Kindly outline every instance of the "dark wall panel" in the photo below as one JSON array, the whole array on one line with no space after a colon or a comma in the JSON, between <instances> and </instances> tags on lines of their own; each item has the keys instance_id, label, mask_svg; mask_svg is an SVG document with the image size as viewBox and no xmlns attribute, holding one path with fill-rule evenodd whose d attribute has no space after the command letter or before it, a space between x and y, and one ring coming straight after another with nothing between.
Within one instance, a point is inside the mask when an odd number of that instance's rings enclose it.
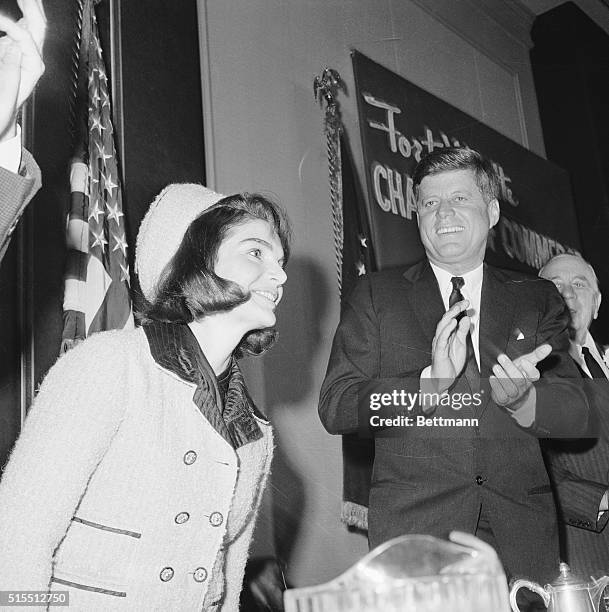
<instances>
[{"instance_id":1,"label":"dark wall panel","mask_svg":"<svg viewBox=\"0 0 609 612\"><path fill-rule=\"evenodd\" d=\"M48 23L45 53L46 72L37 91L34 103L33 142L32 151L42 171L43 187L35 199L31 210L33 226L33 293L34 379L37 386L58 356L62 330L63 280L65 258L65 217L69 204L69 165L72 149L70 110L72 85L71 70L72 51L77 24L77 2L45 2Z\"/></svg>"},{"instance_id":2,"label":"dark wall panel","mask_svg":"<svg viewBox=\"0 0 609 612\"><path fill-rule=\"evenodd\" d=\"M607 242L609 231L609 87L609 36L572 2L568 2L537 17L532 32L534 46L531 57L544 137L548 158L569 171L571 176L584 255L596 269L605 298L594 333L598 340L609 343L609 261Z\"/></svg>"},{"instance_id":3,"label":"dark wall panel","mask_svg":"<svg viewBox=\"0 0 609 612\"><path fill-rule=\"evenodd\" d=\"M76 17L76 2L45 2L48 24L47 38L44 48L46 71L37 88L26 116L24 136L28 147L36 157L43 173L43 188L33 200L19 224L9 251L0 268L0 313L2 324L0 332L0 466L4 463L20 427L22 396L31 399L31 392L57 358L61 333L61 318L64 253L64 211L68 197L67 168L70 152L69 118L70 56ZM22 386L22 363L27 384ZM1 2L1 9L14 2Z\"/></svg>"},{"instance_id":4,"label":"dark wall panel","mask_svg":"<svg viewBox=\"0 0 609 612\"><path fill-rule=\"evenodd\" d=\"M202 111L197 13L195 0L181 0L179 5L161 0L147 0L145 4L131 0L123 0L121 4L123 115L125 150L125 204L132 258L135 251L135 240L140 221L155 195L167 184L173 182L205 182Z\"/></svg>"},{"instance_id":5,"label":"dark wall panel","mask_svg":"<svg viewBox=\"0 0 609 612\"><path fill-rule=\"evenodd\" d=\"M9 324L0 324L0 468L4 463L20 426L20 350L21 338L19 322L19 310L18 275L17 241L13 239L13 243L9 248L0 267L0 320Z\"/></svg>"}]
</instances>

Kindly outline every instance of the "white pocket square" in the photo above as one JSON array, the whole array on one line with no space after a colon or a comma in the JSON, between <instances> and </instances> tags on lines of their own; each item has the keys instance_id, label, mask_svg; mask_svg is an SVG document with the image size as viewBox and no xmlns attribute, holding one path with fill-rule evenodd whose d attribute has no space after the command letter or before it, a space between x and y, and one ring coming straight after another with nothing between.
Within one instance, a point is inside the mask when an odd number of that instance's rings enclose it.
<instances>
[{"instance_id":1,"label":"white pocket square","mask_svg":"<svg viewBox=\"0 0 609 612\"><path fill-rule=\"evenodd\" d=\"M517 328L516 328L514 332L514 334L516 338L517 342L519 340L523 340L525 337L521 330Z\"/></svg>"}]
</instances>

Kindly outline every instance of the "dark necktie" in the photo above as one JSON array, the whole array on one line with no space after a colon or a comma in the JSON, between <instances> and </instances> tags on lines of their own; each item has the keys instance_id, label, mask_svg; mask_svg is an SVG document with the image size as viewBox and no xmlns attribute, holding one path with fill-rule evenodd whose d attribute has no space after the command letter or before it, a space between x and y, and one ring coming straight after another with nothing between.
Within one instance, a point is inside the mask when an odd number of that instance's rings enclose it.
<instances>
[{"instance_id":1,"label":"dark necktie","mask_svg":"<svg viewBox=\"0 0 609 612\"><path fill-rule=\"evenodd\" d=\"M464 286L464 279L461 277L452 277L451 281L453 288L451 293L449 297L449 309L456 304L456 303L465 299L460 289ZM456 318L458 323L465 313L461 312Z\"/></svg>"},{"instance_id":2,"label":"dark necktie","mask_svg":"<svg viewBox=\"0 0 609 612\"><path fill-rule=\"evenodd\" d=\"M593 379L602 378L606 378L606 377L601 367L596 360L587 347L583 346L582 349L582 354L586 365Z\"/></svg>"},{"instance_id":3,"label":"dark necktie","mask_svg":"<svg viewBox=\"0 0 609 612\"><path fill-rule=\"evenodd\" d=\"M465 376L474 391L478 391L480 386L480 376L470 331L467 335L466 339L467 351L467 356L464 371ZM464 286L464 279L461 277L452 277L451 281L453 288L449 298L449 308L456 304L456 303L465 299L460 289ZM465 311L461 311L456 317L457 323L466 315Z\"/></svg>"}]
</instances>

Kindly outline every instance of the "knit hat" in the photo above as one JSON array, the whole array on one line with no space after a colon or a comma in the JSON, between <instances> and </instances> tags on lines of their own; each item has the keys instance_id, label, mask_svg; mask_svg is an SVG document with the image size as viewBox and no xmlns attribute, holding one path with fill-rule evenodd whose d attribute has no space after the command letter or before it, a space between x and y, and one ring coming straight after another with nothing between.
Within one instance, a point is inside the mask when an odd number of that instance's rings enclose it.
<instances>
[{"instance_id":1,"label":"knit hat","mask_svg":"<svg viewBox=\"0 0 609 612\"><path fill-rule=\"evenodd\" d=\"M199 184L170 184L161 191L151 205L141 223L137 238L135 266L143 296L150 302L154 301L158 282L165 267L176 253L189 226L202 212L225 197Z\"/></svg>"}]
</instances>

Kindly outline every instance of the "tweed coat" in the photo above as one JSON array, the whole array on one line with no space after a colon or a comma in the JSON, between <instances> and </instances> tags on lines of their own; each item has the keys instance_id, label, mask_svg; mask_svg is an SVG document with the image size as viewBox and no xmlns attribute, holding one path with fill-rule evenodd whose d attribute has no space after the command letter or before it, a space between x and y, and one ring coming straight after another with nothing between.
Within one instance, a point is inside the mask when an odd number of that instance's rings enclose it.
<instances>
[{"instance_id":1,"label":"tweed coat","mask_svg":"<svg viewBox=\"0 0 609 612\"><path fill-rule=\"evenodd\" d=\"M13 173L0 166L0 262L4 256L12 234L26 206L41 186L40 170L30 153L24 149L22 153L22 159L19 174Z\"/></svg>"},{"instance_id":2,"label":"tweed coat","mask_svg":"<svg viewBox=\"0 0 609 612\"><path fill-rule=\"evenodd\" d=\"M486 509L498 548L498 553L508 573L546 581L552 577L558 562L558 538L555 510L548 478L536 435L547 436L583 432L587 425L588 405L577 383L578 374L568 354L567 311L553 283L485 266L481 296L479 341L482 381L487 380L499 353L504 352L511 358L528 353L546 341L554 348L543 377L552 384L536 384L536 420L529 430L522 429L508 413L494 404L487 389L480 407L462 407L457 416L452 408L440 406L433 416L478 418L478 425L466 427L405 427L395 436L377 434L368 513L369 538L371 547L403 533L423 533L445 538L452 529L475 533L481 506ZM437 282L427 260L408 269L383 271L363 277L343 309L321 392L319 412L323 423L330 433L352 433L362 429L360 404L372 391L398 389L417 393L421 371L431 363L431 347L437 323L445 312ZM466 373L457 378L452 393L473 391Z\"/></svg>"},{"instance_id":3,"label":"tweed coat","mask_svg":"<svg viewBox=\"0 0 609 612\"><path fill-rule=\"evenodd\" d=\"M47 375L13 452L0 486L0 590L69 590L71 609L89 612L97 610L160 611L237 610L246 559L255 519L272 457L272 433L269 423L257 418L263 437L234 450L203 416L192 400L195 387L154 362L143 329L98 333L63 356Z\"/></svg>"}]
</instances>

